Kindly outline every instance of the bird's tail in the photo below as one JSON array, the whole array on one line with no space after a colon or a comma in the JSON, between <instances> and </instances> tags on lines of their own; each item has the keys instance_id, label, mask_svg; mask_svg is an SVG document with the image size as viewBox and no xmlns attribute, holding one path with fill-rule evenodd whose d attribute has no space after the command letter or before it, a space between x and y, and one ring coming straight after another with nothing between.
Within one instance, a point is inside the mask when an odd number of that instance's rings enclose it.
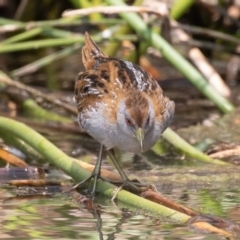
<instances>
[{"instance_id":1,"label":"bird's tail","mask_svg":"<svg viewBox=\"0 0 240 240\"><path fill-rule=\"evenodd\" d=\"M89 32L85 32L85 45L82 49L82 60L85 67L86 69L90 68L88 67L94 60L95 62L95 57L106 57L105 55L100 49L94 41L93 41L88 33Z\"/></svg>"}]
</instances>

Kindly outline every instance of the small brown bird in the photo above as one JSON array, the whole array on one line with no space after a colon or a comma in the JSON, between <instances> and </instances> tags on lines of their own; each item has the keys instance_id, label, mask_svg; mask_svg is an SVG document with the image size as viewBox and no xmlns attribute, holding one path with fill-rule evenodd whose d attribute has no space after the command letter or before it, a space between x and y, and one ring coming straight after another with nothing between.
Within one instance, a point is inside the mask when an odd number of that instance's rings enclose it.
<instances>
[{"instance_id":1,"label":"small brown bird","mask_svg":"<svg viewBox=\"0 0 240 240\"><path fill-rule=\"evenodd\" d=\"M75 86L75 97L77 105L79 122L82 128L90 135L106 147L109 155L119 172L125 182L129 180L121 168L113 152L113 148L117 148L121 150L136 153L144 152L150 149L157 141L168 126L173 118L175 105L174 102L163 96L163 92L156 80L139 66L127 61L106 56L99 48L86 31L85 36L85 45L82 50L82 58L86 71L79 73ZM95 176L95 183L92 194L94 194L96 186L96 182L100 172L102 157L102 148L101 146L99 157L94 171L91 177Z\"/></svg>"}]
</instances>

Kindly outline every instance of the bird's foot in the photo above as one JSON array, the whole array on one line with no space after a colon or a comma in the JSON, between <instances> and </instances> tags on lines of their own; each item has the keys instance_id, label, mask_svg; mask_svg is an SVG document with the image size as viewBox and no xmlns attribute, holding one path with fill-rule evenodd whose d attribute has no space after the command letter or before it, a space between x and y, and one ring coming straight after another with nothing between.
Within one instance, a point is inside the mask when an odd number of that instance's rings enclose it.
<instances>
[{"instance_id":1,"label":"bird's foot","mask_svg":"<svg viewBox=\"0 0 240 240\"><path fill-rule=\"evenodd\" d=\"M69 189L64 192L64 193L68 193L72 191L78 189L76 188L80 188L87 183L89 184L89 188L85 191L87 191L87 197L92 198L90 199L94 200L96 192L96 184L98 179L102 179L101 178L98 173L92 172L90 176L86 178L82 181L76 184ZM91 187L92 183L91 185L91 180L93 180L93 186Z\"/></svg>"},{"instance_id":2,"label":"bird's foot","mask_svg":"<svg viewBox=\"0 0 240 240\"><path fill-rule=\"evenodd\" d=\"M140 183L138 180L129 180L129 179L122 182L120 187L117 188L112 198L112 202L116 198L119 192L119 191L123 189L131 192L135 194L139 194L148 190L151 189L155 191L157 191L156 187L153 185L148 185Z\"/></svg>"},{"instance_id":3,"label":"bird's foot","mask_svg":"<svg viewBox=\"0 0 240 240\"><path fill-rule=\"evenodd\" d=\"M98 158L95 166L92 172L89 177L88 177L82 181L75 185L70 189L67 192L74 190L75 190L78 188L82 187L85 183L89 182L90 188L88 188L87 195L89 197L93 200L94 200L96 192L97 182L100 178L101 180L101 168L103 152L103 144L100 145L100 146ZM93 183L91 183L91 180L93 180Z\"/></svg>"}]
</instances>

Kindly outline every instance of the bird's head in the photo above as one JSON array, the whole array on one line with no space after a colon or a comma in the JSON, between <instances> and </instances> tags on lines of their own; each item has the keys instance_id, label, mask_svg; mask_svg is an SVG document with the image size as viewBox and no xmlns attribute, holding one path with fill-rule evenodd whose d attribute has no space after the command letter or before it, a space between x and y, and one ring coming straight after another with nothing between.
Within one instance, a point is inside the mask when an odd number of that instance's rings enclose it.
<instances>
[{"instance_id":1,"label":"bird's head","mask_svg":"<svg viewBox=\"0 0 240 240\"><path fill-rule=\"evenodd\" d=\"M154 124L154 120L155 116L153 107L149 99L143 97L137 94L137 98L135 94L134 97L129 97L120 102L119 106L118 107L118 116L117 118L118 124L122 131L130 137L136 138L136 139L139 143L140 149L142 153L144 150L144 144L145 136L148 131L148 130L152 128Z\"/></svg>"}]
</instances>

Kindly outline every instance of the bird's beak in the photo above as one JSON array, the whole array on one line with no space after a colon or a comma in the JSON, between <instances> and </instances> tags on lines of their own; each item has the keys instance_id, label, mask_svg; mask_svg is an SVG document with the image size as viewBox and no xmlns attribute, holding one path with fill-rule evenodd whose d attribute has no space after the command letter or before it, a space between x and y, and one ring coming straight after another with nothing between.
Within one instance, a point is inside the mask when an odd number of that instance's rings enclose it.
<instances>
[{"instance_id":1,"label":"bird's beak","mask_svg":"<svg viewBox=\"0 0 240 240\"><path fill-rule=\"evenodd\" d=\"M140 144L141 152L143 152L143 142L145 134L144 130L142 128L138 128L135 132L135 135Z\"/></svg>"}]
</instances>

